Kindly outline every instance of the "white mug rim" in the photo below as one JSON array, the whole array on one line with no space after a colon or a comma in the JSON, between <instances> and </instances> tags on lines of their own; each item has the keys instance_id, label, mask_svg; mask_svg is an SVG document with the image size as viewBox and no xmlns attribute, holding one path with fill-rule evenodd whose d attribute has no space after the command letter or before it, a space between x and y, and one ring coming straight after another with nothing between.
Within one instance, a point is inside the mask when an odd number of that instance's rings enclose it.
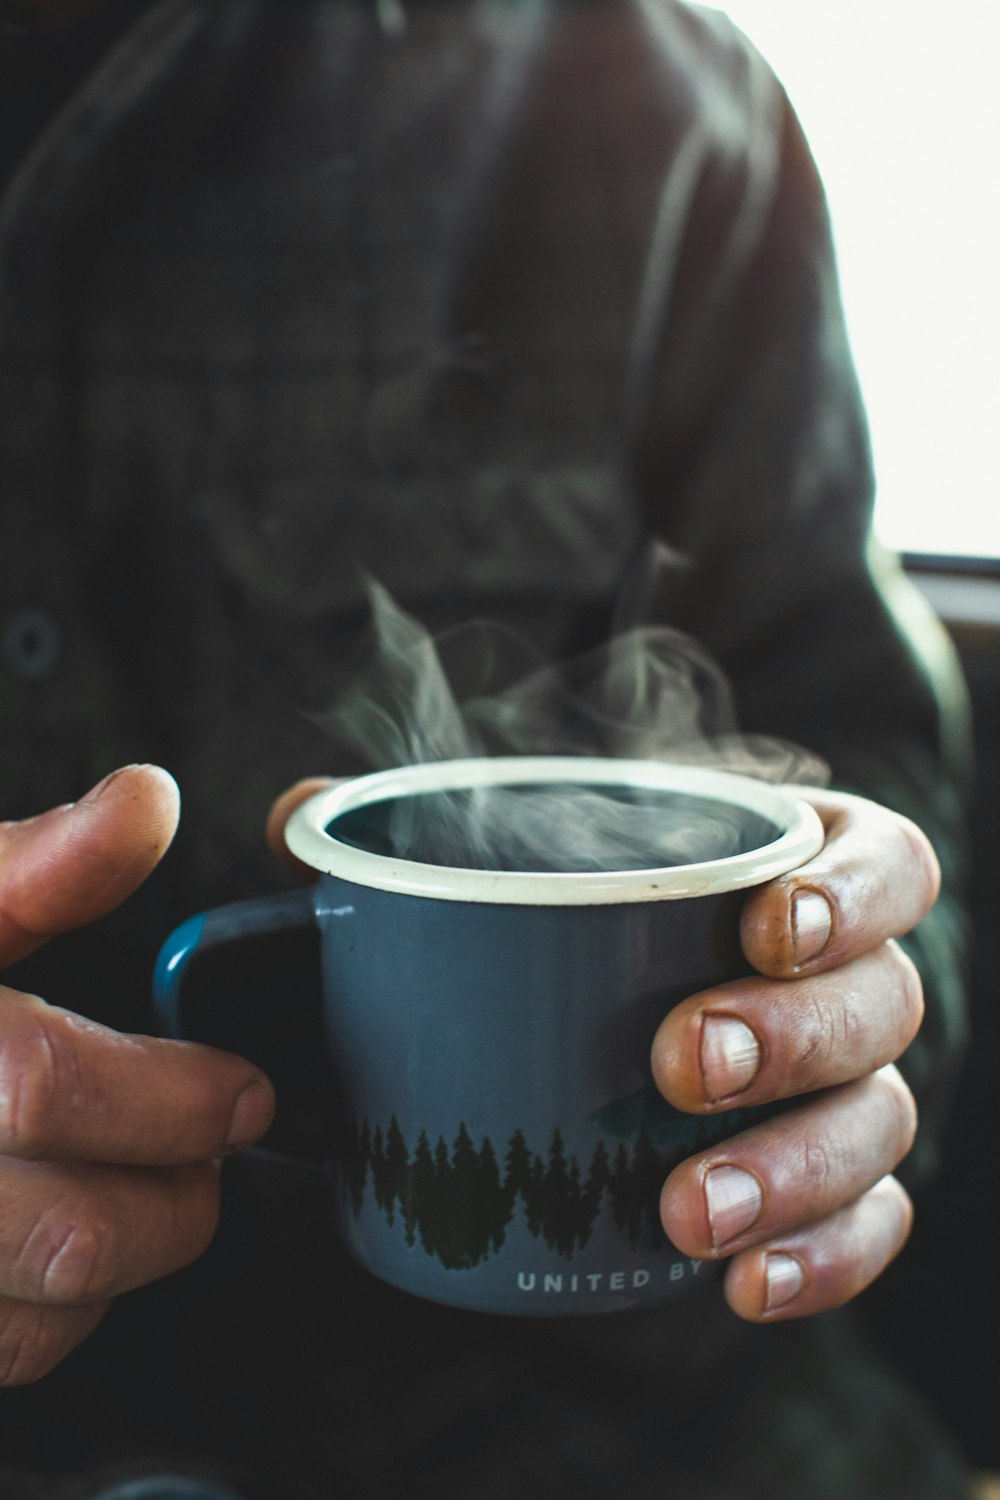
<instances>
[{"instance_id":1,"label":"white mug rim","mask_svg":"<svg viewBox=\"0 0 1000 1500\"><path fill-rule=\"evenodd\" d=\"M490 904L584 906L670 900L749 888L790 872L816 855L825 838L817 812L793 791L735 773L668 762L580 756L509 756L473 758L409 765L337 781L300 804L286 824L285 839L290 852L313 869L362 886L414 896ZM782 830L774 841L750 852L681 866L605 872L512 872L439 866L371 852L340 841L327 832L328 825L340 815L377 802L418 792L528 783L549 780L594 785L621 785L678 791L711 797L763 815Z\"/></svg>"}]
</instances>

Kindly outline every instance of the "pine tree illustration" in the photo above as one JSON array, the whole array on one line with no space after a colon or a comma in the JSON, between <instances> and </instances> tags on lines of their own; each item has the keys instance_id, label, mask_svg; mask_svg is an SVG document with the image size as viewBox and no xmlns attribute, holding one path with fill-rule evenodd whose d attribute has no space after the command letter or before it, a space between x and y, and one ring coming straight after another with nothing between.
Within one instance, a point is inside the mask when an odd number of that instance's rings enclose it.
<instances>
[{"instance_id":1,"label":"pine tree illustration","mask_svg":"<svg viewBox=\"0 0 1000 1500\"><path fill-rule=\"evenodd\" d=\"M447 1200L450 1172L450 1160L448 1148L443 1136L439 1136L434 1152L434 1185L429 1206L429 1214L432 1235L435 1246L435 1253L440 1254L439 1250L445 1230L445 1222L447 1214Z\"/></svg>"},{"instance_id":2,"label":"pine tree illustration","mask_svg":"<svg viewBox=\"0 0 1000 1500\"><path fill-rule=\"evenodd\" d=\"M470 1207L474 1194L478 1157L463 1121L450 1156L441 1141L435 1155L435 1192L434 1239L438 1258L448 1269L467 1269L473 1264L471 1244Z\"/></svg>"},{"instance_id":3,"label":"pine tree illustration","mask_svg":"<svg viewBox=\"0 0 1000 1500\"><path fill-rule=\"evenodd\" d=\"M474 1222L479 1158L464 1122L461 1122L452 1150L449 1189L455 1229L456 1248L463 1264L475 1264L475 1236Z\"/></svg>"},{"instance_id":4,"label":"pine tree illustration","mask_svg":"<svg viewBox=\"0 0 1000 1500\"><path fill-rule=\"evenodd\" d=\"M599 1139L594 1151L583 1190L583 1198L591 1216L590 1221L591 1225L599 1212L601 1198L608 1185L610 1172L608 1153L604 1141Z\"/></svg>"},{"instance_id":5,"label":"pine tree illustration","mask_svg":"<svg viewBox=\"0 0 1000 1500\"><path fill-rule=\"evenodd\" d=\"M632 1159L627 1230L630 1242L633 1246L639 1245L643 1223L650 1229L659 1224L658 1202L663 1180L660 1155L656 1150L648 1133L643 1129L636 1144Z\"/></svg>"},{"instance_id":6,"label":"pine tree illustration","mask_svg":"<svg viewBox=\"0 0 1000 1500\"><path fill-rule=\"evenodd\" d=\"M424 1250L429 1254L434 1254L436 1246L433 1233L436 1186L437 1181L434 1160L426 1133L423 1129L419 1136L412 1163L408 1171L408 1182L406 1199L404 1203L404 1219L407 1245L413 1245L418 1229Z\"/></svg>"},{"instance_id":7,"label":"pine tree illustration","mask_svg":"<svg viewBox=\"0 0 1000 1500\"><path fill-rule=\"evenodd\" d=\"M531 1178L531 1170L532 1158L522 1131L518 1128L510 1139L505 1159L504 1188L512 1210L517 1194L525 1201Z\"/></svg>"},{"instance_id":8,"label":"pine tree illustration","mask_svg":"<svg viewBox=\"0 0 1000 1500\"><path fill-rule=\"evenodd\" d=\"M342 1186L356 1212L360 1211L370 1173L374 1201L392 1227L399 1204L407 1246L415 1245L418 1234L425 1253L437 1256L448 1269L469 1269L500 1250L520 1196L529 1233L568 1259L588 1244L598 1217L608 1204L617 1228L624 1229L634 1247L643 1237L664 1241L659 1215L659 1195L675 1153L659 1153L644 1128L632 1152L621 1142L611 1162L605 1142L598 1139L584 1180L578 1160L567 1153L561 1130L553 1131L547 1161L532 1152L520 1128L509 1139L502 1172L488 1136L477 1151L465 1122L461 1122L451 1150L440 1135L433 1153L426 1132L421 1130L412 1158L394 1113L386 1131L350 1116L342 1130L340 1172Z\"/></svg>"},{"instance_id":9,"label":"pine tree illustration","mask_svg":"<svg viewBox=\"0 0 1000 1500\"><path fill-rule=\"evenodd\" d=\"M511 1215L493 1147L488 1137L484 1137L478 1159L474 1212L475 1230L472 1249L477 1261L488 1256L491 1248L496 1252L502 1247L505 1237L505 1229Z\"/></svg>"},{"instance_id":10,"label":"pine tree illustration","mask_svg":"<svg viewBox=\"0 0 1000 1500\"><path fill-rule=\"evenodd\" d=\"M381 1127L376 1125L372 1138L370 1158L375 1202L380 1209L386 1209L386 1163L384 1143Z\"/></svg>"},{"instance_id":11,"label":"pine tree illustration","mask_svg":"<svg viewBox=\"0 0 1000 1500\"><path fill-rule=\"evenodd\" d=\"M575 1238L577 1247L583 1249L588 1244L593 1232L593 1227L601 1212L604 1195L609 1179L608 1149L600 1138L592 1156L586 1179L578 1191L575 1220ZM579 1171L574 1158L573 1173L575 1179L579 1184Z\"/></svg>"},{"instance_id":12,"label":"pine tree illustration","mask_svg":"<svg viewBox=\"0 0 1000 1500\"><path fill-rule=\"evenodd\" d=\"M408 1150L395 1114L392 1114L385 1144L385 1159L383 1188L385 1199L385 1208L389 1225L394 1224L394 1206L397 1199L402 1203L409 1157Z\"/></svg>"},{"instance_id":13,"label":"pine tree illustration","mask_svg":"<svg viewBox=\"0 0 1000 1500\"><path fill-rule=\"evenodd\" d=\"M540 1156L534 1155L532 1162L529 1179L524 1192L526 1224L531 1234L537 1238L542 1234L544 1206L544 1190L545 1166Z\"/></svg>"},{"instance_id":14,"label":"pine tree illustration","mask_svg":"<svg viewBox=\"0 0 1000 1500\"><path fill-rule=\"evenodd\" d=\"M570 1196L570 1213L567 1234L568 1249L566 1253L571 1257L576 1249L584 1247L589 1239L591 1231L590 1220L582 1189L580 1168L576 1158L570 1158L569 1173L571 1185Z\"/></svg>"},{"instance_id":15,"label":"pine tree illustration","mask_svg":"<svg viewBox=\"0 0 1000 1500\"><path fill-rule=\"evenodd\" d=\"M621 1229L625 1227L629 1209L630 1164L628 1151L623 1141L618 1147L613 1163L610 1169L608 1181L614 1221L617 1228Z\"/></svg>"},{"instance_id":16,"label":"pine tree illustration","mask_svg":"<svg viewBox=\"0 0 1000 1500\"><path fill-rule=\"evenodd\" d=\"M543 1184L543 1209L542 1230L547 1246L564 1254L571 1253L574 1233L573 1194L573 1184L569 1171L563 1139L560 1131L555 1129L550 1145L549 1158Z\"/></svg>"}]
</instances>

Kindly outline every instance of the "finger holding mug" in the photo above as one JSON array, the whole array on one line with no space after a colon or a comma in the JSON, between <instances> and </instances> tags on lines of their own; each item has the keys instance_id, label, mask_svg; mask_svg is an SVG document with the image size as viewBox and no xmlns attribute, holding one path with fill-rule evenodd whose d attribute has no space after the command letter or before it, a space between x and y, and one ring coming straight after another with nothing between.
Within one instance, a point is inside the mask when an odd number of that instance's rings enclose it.
<instances>
[{"instance_id":1,"label":"finger holding mug","mask_svg":"<svg viewBox=\"0 0 1000 1500\"><path fill-rule=\"evenodd\" d=\"M894 1063L914 1038L924 1013L917 970L895 941L927 914L941 880L932 849L912 823L863 799L832 793L811 794L827 837L817 857L748 897L742 916L742 945L760 973L688 997L665 1017L652 1047L653 1074L665 1097L681 1109L706 1114L805 1096L796 1108L727 1142L725 1152L700 1154L674 1171L663 1192L663 1225L674 1242L694 1255L734 1256L726 1277L727 1295L736 1312L755 1321L800 1316L838 1306L874 1279L903 1246L913 1214L905 1191L890 1174L912 1145L916 1126L915 1104Z\"/></svg>"}]
</instances>

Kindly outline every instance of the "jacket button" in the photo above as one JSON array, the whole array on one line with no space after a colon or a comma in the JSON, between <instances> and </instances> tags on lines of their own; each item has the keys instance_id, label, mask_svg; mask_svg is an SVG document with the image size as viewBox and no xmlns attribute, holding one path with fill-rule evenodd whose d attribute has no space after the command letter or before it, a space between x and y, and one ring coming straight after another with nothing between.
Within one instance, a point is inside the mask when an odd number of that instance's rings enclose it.
<instances>
[{"instance_id":1,"label":"jacket button","mask_svg":"<svg viewBox=\"0 0 1000 1500\"><path fill-rule=\"evenodd\" d=\"M14 613L7 622L0 638L0 654L8 671L16 680L24 682L41 682L51 674L59 662L62 652L62 639L58 626L47 612L34 608L24 608Z\"/></svg>"}]
</instances>

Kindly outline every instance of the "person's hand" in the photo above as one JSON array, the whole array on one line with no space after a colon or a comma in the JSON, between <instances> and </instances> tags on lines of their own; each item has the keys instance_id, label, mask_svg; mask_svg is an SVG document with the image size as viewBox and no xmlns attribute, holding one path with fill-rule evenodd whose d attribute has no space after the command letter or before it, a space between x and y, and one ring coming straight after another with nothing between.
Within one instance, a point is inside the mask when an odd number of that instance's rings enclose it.
<instances>
[{"instance_id":1,"label":"person's hand","mask_svg":"<svg viewBox=\"0 0 1000 1500\"><path fill-rule=\"evenodd\" d=\"M273 1108L272 1087L257 1069L240 1058L198 1045L119 1034L29 995L0 986L0 1385L19 1385L41 1378L94 1329L113 1296L179 1268L200 1254L215 1232L218 1198L217 1158L254 1141L268 1128ZM0 823L0 966L26 956L51 936L97 919L117 906L148 876L172 840L179 809L176 785L164 770L148 766L124 768L105 780L80 802L19 823Z\"/></svg>"},{"instance_id":2,"label":"person's hand","mask_svg":"<svg viewBox=\"0 0 1000 1500\"><path fill-rule=\"evenodd\" d=\"M876 1278L906 1242L912 1218L911 1201L891 1173L912 1145L917 1120L914 1102L894 1063L920 1028L923 996L916 969L893 940L910 930L934 903L941 877L928 840L913 824L865 800L829 792L804 793L824 822L826 845L812 862L751 894L742 911L742 944L748 960L761 976L740 980L690 997L670 1012L657 1033L652 1052L653 1077L665 1098L682 1110L704 1115L806 1095L800 1103L679 1165L665 1183L660 1208L666 1233L682 1252L696 1258L729 1259L724 1292L733 1311L750 1321L766 1322L807 1315L840 1306Z\"/></svg>"}]
</instances>

